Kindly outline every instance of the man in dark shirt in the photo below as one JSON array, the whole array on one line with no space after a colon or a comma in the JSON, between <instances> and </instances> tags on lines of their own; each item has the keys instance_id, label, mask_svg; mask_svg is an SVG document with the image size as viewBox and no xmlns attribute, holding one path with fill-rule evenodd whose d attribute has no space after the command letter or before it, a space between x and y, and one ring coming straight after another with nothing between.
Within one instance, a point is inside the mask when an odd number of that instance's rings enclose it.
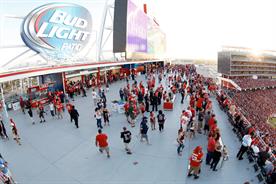
<instances>
[{"instance_id":1,"label":"man in dark shirt","mask_svg":"<svg viewBox=\"0 0 276 184\"><path fill-rule=\"evenodd\" d=\"M152 98L152 111L154 111L154 108L157 112L158 110L158 97L154 95Z\"/></svg>"},{"instance_id":2,"label":"man in dark shirt","mask_svg":"<svg viewBox=\"0 0 276 184\"><path fill-rule=\"evenodd\" d=\"M144 117L140 125L141 140L142 143L143 139L144 138L145 138L148 145L149 143L147 134L148 130L147 119L148 118Z\"/></svg>"},{"instance_id":3,"label":"man in dark shirt","mask_svg":"<svg viewBox=\"0 0 276 184\"><path fill-rule=\"evenodd\" d=\"M128 128L124 127L123 126L123 131L121 133L121 137L123 140L125 147L126 152L129 154L131 154L131 151L128 146L131 141L131 135L132 135L130 131L126 129Z\"/></svg>"},{"instance_id":4,"label":"man in dark shirt","mask_svg":"<svg viewBox=\"0 0 276 184\"><path fill-rule=\"evenodd\" d=\"M75 106L72 106L71 115L71 116L75 123L77 129L78 127L79 129L78 122L79 114L77 110L76 111Z\"/></svg>"}]
</instances>

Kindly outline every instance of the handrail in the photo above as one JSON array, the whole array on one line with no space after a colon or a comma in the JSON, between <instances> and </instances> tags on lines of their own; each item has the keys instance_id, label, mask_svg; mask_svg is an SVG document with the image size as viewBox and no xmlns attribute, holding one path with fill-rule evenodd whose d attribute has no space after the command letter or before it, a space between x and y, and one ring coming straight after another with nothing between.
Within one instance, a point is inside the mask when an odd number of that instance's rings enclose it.
<instances>
[{"instance_id":1,"label":"handrail","mask_svg":"<svg viewBox=\"0 0 276 184\"><path fill-rule=\"evenodd\" d=\"M260 135L256 135L258 142L257 146L258 146L259 149L263 150L267 149L265 148L268 147L268 146ZM235 111L239 113L239 115L240 113L243 119L246 124L252 126L252 125L249 120L248 121L244 114L244 111L239 108L236 108ZM276 158L274 155L275 154L271 154L270 160L271 159L275 164ZM227 98L228 99L232 102L234 101L232 99L228 94L224 93L224 94ZM218 95L218 90L217 93ZM236 104L235 106L237 107Z\"/></svg>"}]
</instances>

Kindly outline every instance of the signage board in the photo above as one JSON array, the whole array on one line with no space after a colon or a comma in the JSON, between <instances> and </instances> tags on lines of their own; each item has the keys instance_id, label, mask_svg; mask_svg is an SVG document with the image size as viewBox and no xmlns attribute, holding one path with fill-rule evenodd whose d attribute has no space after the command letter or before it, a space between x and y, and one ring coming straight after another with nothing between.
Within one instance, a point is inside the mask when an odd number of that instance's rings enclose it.
<instances>
[{"instance_id":1,"label":"signage board","mask_svg":"<svg viewBox=\"0 0 276 184\"><path fill-rule=\"evenodd\" d=\"M47 58L66 59L71 58L80 53L85 49L88 44L91 35L92 27L92 18L89 11L84 7L75 4L69 3L51 3L39 7L30 12L25 18L22 24L21 35L22 39L27 46L38 53Z\"/></svg>"}]
</instances>

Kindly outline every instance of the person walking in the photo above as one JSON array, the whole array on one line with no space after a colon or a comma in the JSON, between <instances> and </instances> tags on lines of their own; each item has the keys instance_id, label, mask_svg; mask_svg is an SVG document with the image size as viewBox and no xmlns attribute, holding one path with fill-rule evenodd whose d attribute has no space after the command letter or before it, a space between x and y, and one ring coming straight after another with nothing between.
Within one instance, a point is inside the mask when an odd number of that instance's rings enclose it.
<instances>
[{"instance_id":1,"label":"person walking","mask_svg":"<svg viewBox=\"0 0 276 184\"><path fill-rule=\"evenodd\" d=\"M211 167L210 168L214 170L212 171L217 171L216 166L217 168L217 165L219 162L222 155L222 146L220 145L218 145L215 150L213 154L213 159L211 163Z\"/></svg>"},{"instance_id":2,"label":"person walking","mask_svg":"<svg viewBox=\"0 0 276 184\"><path fill-rule=\"evenodd\" d=\"M121 101L124 101L124 92L122 88L120 88L119 93Z\"/></svg>"},{"instance_id":3,"label":"person walking","mask_svg":"<svg viewBox=\"0 0 276 184\"><path fill-rule=\"evenodd\" d=\"M101 110L98 108L96 108L95 115L94 116L96 119L97 124L97 128L102 129L103 128L102 125L102 117Z\"/></svg>"},{"instance_id":4,"label":"person walking","mask_svg":"<svg viewBox=\"0 0 276 184\"><path fill-rule=\"evenodd\" d=\"M57 119L63 119L63 114L62 116L63 110L63 106L61 102L60 104L59 100L56 105L57 113Z\"/></svg>"},{"instance_id":5,"label":"person walking","mask_svg":"<svg viewBox=\"0 0 276 184\"><path fill-rule=\"evenodd\" d=\"M185 89L181 88L180 90L181 96L181 104L185 103L184 102L185 94Z\"/></svg>"},{"instance_id":6,"label":"person walking","mask_svg":"<svg viewBox=\"0 0 276 184\"><path fill-rule=\"evenodd\" d=\"M110 114L107 108L106 107L102 109L104 110L101 112L103 112L104 126L110 126L109 122L109 118Z\"/></svg>"},{"instance_id":7,"label":"person walking","mask_svg":"<svg viewBox=\"0 0 276 184\"><path fill-rule=\"evenodd\" d=\"M41 105L39 105L38 110L39 117L40 119L40 123L45 122L46 122L44 115L46 112L44 111L44 107Z\"/></svg>"},{"instance_id":8,"label":"person walking","mask_svg":"<svg viewBox=\"0 0 276 184\"><path fill-rule=\"evenodd\" d=\"M185 133L183 129L181 130L183 131L178 132L178 136L177 140L178 144L177 152L179 156L182 156L182 152L184 148L184 143Z\"/></svg>"},{"instance_id":9,"label":"person walking","mask_svg":"<svg viewBox=\"0 0 276 184\"><path fill-rule=\"evenodd\" d=\"M92 97L94 105L95 107L97 104L97 94L95 90L93 88L92 90Z\"/></svg>"},{"instance_id":10,"label":"person walking","mask_svg":"<svg viewBox=\"0 0 276 184\"><path fill-rule=\"evenodd\" d=\"M203 109L201 109L199 110L198 119L198 125L197 130L199 134L202 134L203 123L204 117L204 113Z\"/></svg>"},{"instance_id":11,"label":"person walking","mask_svg":"<svg viewBox=\"0 0 276 184\"><path fill-rule=\"evenodd\" d=\"M96 147L99 147L99 150L102 154L104 150L105 151L107 155L107 158L110 158L110 155L109 148L107 140L108 140L108 136L106 134L102 133L102 131L100 128L98 131L98 135L96 137L95 143Z\"/></svg>"},{"instance_id":12,"label":"person walking","mask_svg":"<svg viewBox=\"0 0 276 184\"><path fill-rule=\"evenodd\" d=\"M16 144L21 145L20 140L19 142L20 139L16 125L12 118L10 118L10 123L12 131L14 138L14 140L18 143Z\"/></svg>"},{"instance_id":13,"label":"person walking","mask_svg":"<svg viewBox=\"0 0 276 184\"><path fill-rule=\"evenodd\" d=\"M129 145L131 141L131 135L132 135L130 131L126 129L128 128L124 127L123 126L123 131L121 132L121 136L120 136L123 140L124 146L125 144L125 149L127 154L131 154L132 153L130 149L129 150Z\"/></svg>"},{"instance_id":14,"label":"person walking","mask_svg":"<svg viewBox=\"0 0 276 184\"><path fill-rule=\"evenodd\" d=\"M188 177L192 176L193 175L194 175L194 179L198 179L199 178L199 174L200 172L202 159L204 154L202 150L202 147L201 146L197 146L193 151L193 152L189 160L190 160L189 167L190 167L188 173Z\"/></svg>"},{"instance_id":15,"label":"person walking","mask_svg":"<svg viewBox=\"0 0 276 184\"><path fill-rule=\"evenodd\" d=\"M20 97L20 102L19 102L21 109L23 113L24 115L25 113L25 103L21 95Z\"/></svg>"},{"instance_id":16,"label":"person walking","mask_svg":"<svg viewBox=\"0 0 276 184\"><path fill-rule=\"evenodd\" d=\"M83 97L87 97L86 92L86 91L83 85L81 86L82 96Z\"/></svg>"},{"instance_id":17,"label":"person walking","mask_svg":"<svg viewBox=\"0 0 276 184\"><path fill-rule=\"evenodd\" d=\"M244 159L243 158L243 155L248 149L251 145L252 141L252 137L254 134L253 133L249 134L244 135L243 139L242 137L242 144L240 149L236 157L240 160Z\"/></svg>"},{"instance_id":18,"label":"person walking","mask_svg":"<svg viewBox=\"0 0 276 184\"><path fill-rule=\"evenodd\" d=\"M31 107L27 109L29 110L27 111L31 120L33 125L35 124L35 122L33 116L32 108Z\"/></svg>"},{"instance_id":19,"label":"person walking","mask_svg":"<svg viewBox=\"0 0 276 184\"><path fill-rule=\"evenodd\" d=\"M70 114L72 119L74 120L76 128L79 128L78 120L79 118L79 114L77 110L76 110L74 105L73 104Z\"/></svg>"},{"instance_id":20,"label":"person walking","mask_svg":"<svg viewBox=\"0 0 276 184\"><path fill-rule=\"evenodd\" d=\"M66 108L70 117L70 120L71 124L73 120L72 117L71 113L73 105L74 104L69 103L71 102L69 100L66 105Z\"/></svg>"},{"instance_id":21,"label":"person walking","mask_svg":"<svg viewBox=\"0 0 276 184\"><path fill-rule=\"evenodd\" d=\"M140 140L142 143L144 138L149 146L148 134L147 136L147 133L148 131L147 118L145 117L144 116L140 125L140 130L141 138Z\"/></svg>"},{"instance_id":22,"label":"person walking","mask_svg":"<svg viewBox=\"0 0 276 184\"><path fill-rule=\"evenodd\" d=\"M6 131L3 121L3 119L1 115L0 116L0 135L3 139L7 139L8 140L9 139L7 134Z\"/></svg>"},{"instance_id":23,"label":"person walking","mask_svg":"<svg viewBox=\"0 0 276 184\"><path fill-rule=\"evenodd\" d=\"M163 110L159 110L159 115L158 113L157 118L159 126L159 131L162 132L164 130L165 116L162 111Z\"/></svg>"},{"instance_id":24,"label":"person walking","mask_svg":"<svg viewBox=\"0 0 276 184\"><path fill-rule=\"evenodd\" d=\"M157 112L158 110L158 97L154 95L153 94L152 100L151 104L152 102L152 111L156 110Z\"/></svg>"},{"instance_id":25,"label":"person walking","mask_svg":"<svg viewBox=\"0 0 276 184\"><path fill-rule=\"evenodd\" d=\"M210 165L211 160L212 162L214 152L216 147L216 142L214 137L212 136L210 136L208 140L207 150L206 159L206 165Z\"/></svg>"},{"instance_id":26,"label":"person walking","mask_svg":"<svg viewBox=\"0 0 276 184\"><path fill-rule=\"evenodd\" d=\"M150 106L149 102L149 98L147 93L144 98L145 102L145 111L149 112L149 104Z\"/></svg>"},{"instance_id":27,"label":"person walking","mask_svg":"<svg viewBox=\"0 0 276 184\"><path fill-rule=\"evenodd\" d=\"M3 122L3 119L1 115L0 116L0 134L3 139L8 139L9 141L9 138L7 134L7 132L5 126Z\"/></svg>"},{"instance_id":28,"label":"person walking","mask_svg":"<svg viewBox=\"0 0 276 184\"><path fill-rule=\"evenodd\" d=\"M49 106L50 112L51 115L54 120L55 117L55 111L54 113L55 110L53 102L50 102Z\"/></svg>"},{"instance_id":29,"label":"person walking","mask_svg":"<svg viewBox=\"0 0 276 184\"><path fill-rule=\"evenodd\" d=\"M150 118L151 128L152 130L156 130L156 125L155 127L156 123L156 119L155 116L154 111L151 111L150 114Z\"/></svg>"},{"instance_id":30,"label":"person walking","mask_svg":"<svg viewBox=\"0 0 276 184\"><path fill-rule=\"evenodd\" d=\"M209 129L209 124L208 124L211 117L211 113L209 110L204 116L204 135L208 135Z\"/></svg>"}]
</instances>

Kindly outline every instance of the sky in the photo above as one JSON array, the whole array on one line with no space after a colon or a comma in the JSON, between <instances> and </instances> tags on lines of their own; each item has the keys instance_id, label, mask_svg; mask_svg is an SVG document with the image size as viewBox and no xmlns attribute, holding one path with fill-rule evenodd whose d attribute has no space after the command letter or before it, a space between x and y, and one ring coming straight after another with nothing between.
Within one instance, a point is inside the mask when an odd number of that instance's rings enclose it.
<instances>
[{"instance_id":1,"label":"sky","mask_svg":"<svg viewBox=\"0 0 276 184\"><path fill-rule=\"evenodd\" d=\"M218 50L224 45L246 47L255 49L276 50L276 0L132 0L140 3L148 3L148 10L149 14L153 14L156 18L167 37L167 52L165 56L169 58L204 59L216 59ZM6 18L2 15L15 15L24 17L33 9L43 4L51 2L56 2L56 0L0 0L0 46L13 45L20 45L24 44L20 36L20 27L23 20ZM86 7L91 11L93 22L93 30L99 31L101 20L103 7L105 0L62 0L62 2L73 2ZM1 59L0 64L14 57L14 53L19 53L11 49L9 54L5 49L0 50Z\"/></svg>"},{"instance_id":2,"label":"sky","mask_svg":"<svg viewBox=\"0 0 276 184\"><path fill-rule=\"evenodd\" d=\"M224 45L246 47L255 49L276 50L276 13L275 9L276 5L276 0L140 0L147 3L148 7L148 12L156 17L159 22L161 27L167 36L167 57L197 59L217 59L217 51Z\"/></svg>"}]
</instances>

